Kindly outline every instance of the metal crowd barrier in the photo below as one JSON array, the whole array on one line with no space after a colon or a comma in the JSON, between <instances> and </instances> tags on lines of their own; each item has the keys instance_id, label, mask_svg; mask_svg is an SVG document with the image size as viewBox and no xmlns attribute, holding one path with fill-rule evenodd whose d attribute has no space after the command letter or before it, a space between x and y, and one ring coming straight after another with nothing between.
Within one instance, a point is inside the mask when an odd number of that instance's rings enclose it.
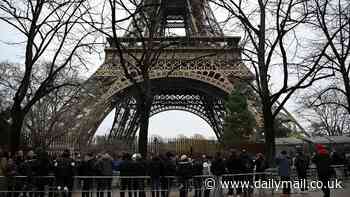
<instances>
[{"instance_id":1,"label":"metal crowd barrier","mask_svg":"<svg viewBox=\"0 0 350 197\"><path fill-rule=\"evenodd\" d=\"M277 191L273 188L261 189L255 188L252 184L254 181L261 180L279 179L276 169L269 169L263 173L255 173L257 172L238 174L225 174L219 177L208 175L195 176L183 178L172 176L165 176L158 179L146 176L74 176L72 183L67 189L72 192L73 196L92 197L104 197L103 194L108 197L113 196L123 197L126 196L135 196L144 197L152 196L167 197L171 194L175 193L180 193L191 194L190 196L202 197L217 196L217 192L222 193L263 193L270 195ZM66 193L63 187L58 188L58 183L54 176L34 177L17 176L13 177L2 177L0 179L0 197L10 196L17 197L52 197L61 196ZM345 181L349 177L344 166L341 165L337 166L332 166L335 170L336 174L336 178ZM223 188L220 184L224 183L229 184L233 181L249 181L250 184L248 188L239 187L238 185L227 185ZM317 180L317 173L315 168L308 169L308 180ZM297 180L296 172L293 168L291 176L291 180ZM214 187L209 188L207 181L213 181ZM65 196L70 197L69 193Z\"/></svg>"},{"instance_id":2,"label":"metal crowd barrier","mask_svg":"<svg viewBox=\"0 0 350 197\"><path fill-rule=\"evenodd\" d=\"M96 197L101 197L104 195L108 197L113 196L127 197L136 196L141 197L156 196L160 197L177 196L181 193L186 196L206 197L213 196L217 196L217 192L226 193L228 192L229 188L222 188L219 181L238 180L242 180L235 177L246 177L260 175L267 175L270 173L252 173L250 174L228 174L218 177L209 175L205 176L194 176L186 178L171 176L160 177L160 179L157 179L147 176L75 176L72 187L68 190L72 192L65 192L62 187L58 190L56 181L54 176L38 177L34 177L30 178L21 176L11 178L12 187L7 190L0 191L0 196L5 193L15 197L24 196L33 197L38 196L42 197L71 196ZM207 188L208 185L206 185L208 180L213 181L214 187ZM255 192L251 191L242 188L242 192ZM3 178L9 180L9 177L0 177ZM234 188L235 192L240 189Z\"/></svg>"}]
</instances>

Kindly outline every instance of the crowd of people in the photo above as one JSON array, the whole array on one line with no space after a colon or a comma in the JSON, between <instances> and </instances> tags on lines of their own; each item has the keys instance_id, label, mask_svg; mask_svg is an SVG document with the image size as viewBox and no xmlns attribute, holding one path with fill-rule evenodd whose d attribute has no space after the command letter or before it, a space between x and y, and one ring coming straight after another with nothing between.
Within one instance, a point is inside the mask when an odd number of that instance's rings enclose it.
<instances>
[{"instance_id":1,"label":"crowd of people","mask_svg":"<svg viewBox=\"0 0 350 197\"><path fill-rule=\"evenodd\" d=\"M296 156L292 158L288 155L286 151L281 151L280 156L276 157L276 161L278 169L278 174L282 181L289 181L291 177L291 167L293 164L296 170L298 179L299 179L301 188L299 189L303 192L308 190L308 186L307 179L308 181L307 172L311 163L315 164L318 177L318 180L322 182L322 187L320 188L324 194L324 197L330 197L330 192L329 183L332 177L336 177L336 173L333 165L341 165L345 167L343 172L346 176L350 168L349 162L346 158L344 153L339 153L334 150L331 152L328 151L327 147L321 144L316 144L316 150L314 154L310 157L304 153L300 150L298 150ZM291 194L291 185L287 184L283 189L283 194Z\"/></svg>"},{"instance_id":2,"label":"crowd of people","mask_svg":"<svg viewBox=\"0 0 350 197\"><path fill-rule=\"evenodd\" d=\"M119 174L120 197L124 197L127 193L129 197L136 196L145 197L146 183L153 197L167 197L171 189L175 187L179 190L180 197L187 197L191 179L194 189L194 197L202 196L208 197L211 191L203 188L203 183L206 175L228 180L253 180L253 176L240 175L256 172L255 179L267 179L263 173L269 166L262 152L255 155L250 154L244 149L237 151L232 149L225 155L218 152L212 157L206 155L192 156L184 154L179 156L169 152L163 155L152 155L148 158L144 158L138 153L133 154L125 153L118 154L113 157L107 152L97 154L87 153L82 157L78 154L71 155L69 150L65 150L60 156L56 157L51 156L45 151L41 149L27 151L25 155L21 150L12 156L0 150L0 191L21 191L25 197L27 191L32 191L29 196L44 196L44 190L50 187L55 191L65 191L69 197L74 185L74 177L81 182L82 197L89 197L92 190L96 185L97 196L102 197L106 194L111 197L113 175ZM330 165L335 164L336 157L332 159L326 148L322 145L316 145L317 151L312 159L299 150L293 160L284 150L276 159L278 174L282 180L290 180L291 174L291 166L294 165L300 180L307 179L307 171L311 161L316 164L319 178L322 182L328 182L333 172ZM228 195L249 195L252 191L241 188L229 188ZM322 189L326 197L330 196L328 187ZM290 187L284 187L283 193L290 194ZM222 176L226 174L236 175L238 176ZM20 192L14 193L17 197ZM308 188L302 188L303 192Z\"/></svg>"},{"instance_id":3,"label":"crowd of people","mask_svg":"<svg viewBox=\"0 0 350 197\"><path fill-rule=\"evenodd\" d=\"M82 183L82 197L88 197L95 184L99 197L103 197L104 193L109 197L111 196L112 177L118 172L120 179L120 196L125 197L125 190L129 196L145 196L145 183L149 182L149 187L153 197L168 196L170 190L174 187L178 188L181 197L187 196L190 184L188 180L192 179L195 189L195 196L209 196L209 190L202 191L203 175L211 175L220 176L224 174L247 173L253 172L255 165L257 172L262 172L267 168L267 164L262 153L258 153L255 162L252 157L243 149L239 155L234 151L230 151L229 157L225 158L218 152L213 158L205 155L201 155L197 157L193 157L185 155L178 156L169 152L163 155L151 155L148 159L143 159L140 153L130 154L125 152L112 158L108 152L96 154L88 153L81 158L79 155L71 156L68 150L64 151L60 157L53 158L45 151L39 149L35 151L30 150L24 155L24 151L19 151L12 157L0 151L1 164L0 165L0 176L4 177L1 181L0 186L0 190L17 191L36 191L35 194L43 196L45 188L49 185L56 189L69 192L73 189L74 178L78 178ZM55 177L54 183L49 177L50 174ZM230 189L229 194L234 192Z\"/></svg>"}]
</instances>

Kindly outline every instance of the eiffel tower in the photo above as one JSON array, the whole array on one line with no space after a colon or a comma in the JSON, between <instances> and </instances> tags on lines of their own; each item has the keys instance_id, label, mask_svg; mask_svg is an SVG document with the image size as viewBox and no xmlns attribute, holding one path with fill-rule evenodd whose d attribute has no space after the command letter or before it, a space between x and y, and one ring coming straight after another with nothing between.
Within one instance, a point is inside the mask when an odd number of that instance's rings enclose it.
<instances>
[{"instance_id":1,"label":"eiffel tower","mask_svg":"<svg viewBox=\"0 0 350 197\"><path fill-rule=\"evenodd\" d=\"M139 36L141 31L145 39L151 31L144 20L144 15L152 15L155 22L153 32L155 32L153 40L162 43L172 42L181 43L175 47L167 47L162 50L155 64L150 71L150 76L152 87L153 102L150 116L169 110L180 110L187 111L199 116L211 126L219 141L222 139L225 112L224 107L224 98L233 91L238 79L253 80L254 76L250 71L241 61L241 50L238 45L240 38L224 36L223 32L214 16L207 0L145 0L143 6L154 4L158 6L149 6L146 11L140 12L130 24L124 36L117 39L125 46L124 53L133 55L126 55L125 60L132 62L132 58L141 56L144 52L142 47L138 44L143 39ZM110 46L105 48L105 61L98 69L84 84L84 89L79 98L79 104L70 107L64 128L70 128L77 137L77 144L89 142L106 116L113 110L115 114L113 126L110 136L128 141L133 139L137 133L140 114L136 107L136 101L133 95L133 83L126 78L123 68L119 66L118 51L113 44L113 40L109 40ZM261 119L256 98L249 97L249 107L256 115L257 122L261 124ZM172 35L168 32L174 32L182 30L185 35L179 36Z\"/></svg>"},{"instance_id":2,"label":"eiffel tower","mask_svg":"<svg viewBox=\"0 0 350 197\"><path fill-rule=\"evenodd\" d=\"M180 110L187 111L199 116L210 125L219 141L222 140L225 114L224 105L224 100L235 88L239 80L254 81L254 76L241 60L241 50L239 46L240 37L225 36L216 19L209 5L208 0L145 0L143 6L152 4L157 6L149 6L146 11L138 13L129 25L124 36L117 39L124 46L123 55L128 62L132 62L134 58L142 56L144 50L139 43L150 35L150 30L144 17L146 15L154 17L155 24L152 30L154 34L153 41L161 43L181 43L174 47L167 47L162 50L155 64L150 71L149 75L151 80L153 100L150 116L169 110ZM140 112L136 109L136 104L134 83L126 78L124 70L120 65L120 55L114 44L113 40L109 40L110 45L105 48L105 61L92 76L84 83L82 92L78 99L79 103L69 107L63 127L71 130L70 134L75 136L74 146L83 146L91 141L97 129L107 115L114 111L113 127L110 132L110 137L130 141L136 137L139 126ZM255 114L257 123L257 132L263 127L260 106L257 96L253 95L248 95L249 110ZM173 36L168 32L176 32L184 29L184 36ZM294 118L286 111L284 118L291 122L296 122ZM300 128L298 124L294 124L292 129L296 127ZM136 80L141 80L140 76L135 76Z\"/></svg>"}]
</instances>

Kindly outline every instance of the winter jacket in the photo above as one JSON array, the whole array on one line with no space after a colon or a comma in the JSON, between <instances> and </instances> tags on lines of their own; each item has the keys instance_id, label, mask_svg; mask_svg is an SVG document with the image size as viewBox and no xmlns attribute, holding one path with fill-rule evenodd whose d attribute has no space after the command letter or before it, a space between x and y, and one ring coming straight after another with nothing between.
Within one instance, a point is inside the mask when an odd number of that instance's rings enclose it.
<instances>
[{"instance_id":1,"label":"winter jacket","mask_svg":"<svg viewBox=\"0 0 350 197\"><path fill-rule=\"evenodd\" d=\"M175 176L176 174L176 163L170 159L165 159L163 162L164 170L163 174L165 175L163 176Z\"/></svg>"},{"instance_id":2,"label":"winter jacket","mask_svg":"<svg viewBox=\"0 0 350 197\"><path fill-rule=\"evenodd\" d=\"M320 178L324 178L328 179L334 172L332 167L331 169L331 159L327 151L321 151L317 154L316 154L314 158L312 159L313 163L315 163L317 170L318 175Z\"/></svg>"},{"instance_id":3,"label":"winter jacket","mask_svg":"<svg viewBox=\"0 0 350 197\"><path fill-rule=\"evenodd\" d=\"M19 168L19 174L25 176L30 177L37 176L38 171L40 170L38 166L39 163L37 159L28 159L24 161Z\"/></svg>"},{"instance_id":4,"label":"winter jacket","mask_svg":"<svg viewBox=\"0 0 350 197\"><path fill-rule=\"evenodd\" d=\"M151 178L160 178L158 177L163 176L164 172L164 166L162 162L159 158L156 158L151 160L148 166L148 172Z\"/></svg>"},{"instance_id":5,"label":"winter jacket","mask_svg":"<svg viewBox=\"0 0 350 197\"><path fill-rule=\"evenodd\" d=\"M176 175L179 177L183 179L187 179L191 178L192 172L192 166L191 162L187 161L179 161L177 167L177 171Z\"/></svg>"},{"instance_id":6,"label":"winter jacket","mask_svg":"<svg viewBox=\"0 0 350 197\"><path fill-rule=\"evenodd\" d=\"M96 170L94 164L95 163L94 159L89 159L91 160L83 161L81 164L79 168L79 175L82 176L92 176L97 175Z\"/></svg>"},{"instance_id":7,"label":"winter jacket","mask_svg":"<svg viewBox=\"0 0 350 197\"><path fill-rule=\"evenodd\" d=\"M74 160L70 158L63 157L54 162L54 168L55 175L57 179L66 178L73 178L74 174L75 167L76 165Z\"/></svg>"},{"instance_id":8,"label":"winter jacket","mask_svg":"<svg viewBox=\"0 0 350 197\"><path fill-rule=\"evenodd\" d=\"M145 176L147 174L146 167L146 163L144 161L140 160L135 160L137 161L133 161L129 162L129 164L130 176Z\"/></svg>"},{"instance_id":9,"label":"winter jacket","mask_svg":"<svg viewBox=\"0 0 350 197\"><path fill-rule=\"evenodd\" d=\"M130 160L124 160L119 167L120 171L120 176L131 176L133 174L132 171L133 170L132 167L132 161Z\"/></svg>"},{"instance_id":10,"label":"winter jacket","mask_svg":"<svg viewBox=\"0 0 350 197\"><path fill-rule=\"evenodd\" d=\"M267 161L264 159L260 157L259 159L258 157L257 161L256 159L254 163L256 167L256 172L264 172L268 167Z\"/></svg>"},{"instance_id":11,"label":"winter jacket","mask_svg":"<svg viewBox=\"0 0 350 197\"><path fill-rule=\"evenodd\" d=\"M298 155L295 160L295 164L294 164L296 168L298 174L306 174L307 170L309 166L309 158L307 156L303 155Z\"/></svg>"},{"instance_id":12,"label":"winter jacket","mask_svg":"<svg viewBox=\"0 0 350 197\"><path fill-rule=\"evenodd\" d=\"M202 175L203 173L203 165L202 161L198 160L199 161L194 161L193 165L192 169L193 167L193 170L192 175L195 176Z\"/></svg>"},{"instance_id":13,"label":"winter jacket","mask_svg":"<svg viewBox=\"0 0 350 197\"><path fill-rule=\"evenodd\" d=\"M242 170L241 168L241 173L249 173L253 171L254 167L254 163L251 157L246 153L241 153L239 157L240 163Z\"/></svg>"},{"instance_id":14,"label":"winter jacket","mask_svg":"<svg viewBox=\"0 0 350 197\"><path fill-rule=\"evenodd\" d=\"M98 175L103 176L112 176L113 171L113 167L112 160L110 157L104 155L100 160L98 160L96 165L97 169Z\"/></svg>"},{"instance_id":15,"label":"winter jacket","mask_svg":"<svg viewBox=\"0 0 350 197\"><path fill-rule=\"evenodd\" d=\"M237 174L242 172L243 166L241 164L240 160L236 157L231 156L226 162L226 166L229 174Z\"/></svg>"},{"instance_id":16,"label":"winter jacket","mask_svg":"<svg viewBox=\"0 0 350 197\"><path fill-rule=\"evenodd\" d=\"M220 158L216 158L218 159L214 159L211 166L211 171L214 175L219 176L220 176L224 174L225 174L225 165L224 161Z\"/></svg>"},{"instance_id":17,"label":"winter jacket","mask_svg":"<svg viewBox=\"0 0 350 197\"><path fill-rule=\"evenodd\" d=\"M117 159L119 160L114 160L112 161L113 167L113 171L120 171L120 165L122 164L123 160L121 160Z\"/></svg>"},{"instance_id":18,"label":"winter jacket","mask_svg":"<svg viewBox=\"0 0 350 197\"><path fill-rule=\"evenodd\" d=\"M277 158L276 159L277 164L278 166L278 170L279 176L288 177L290 176L290 160L288 156L282 154L282 155Z\"/></svg>"}]
</instances>

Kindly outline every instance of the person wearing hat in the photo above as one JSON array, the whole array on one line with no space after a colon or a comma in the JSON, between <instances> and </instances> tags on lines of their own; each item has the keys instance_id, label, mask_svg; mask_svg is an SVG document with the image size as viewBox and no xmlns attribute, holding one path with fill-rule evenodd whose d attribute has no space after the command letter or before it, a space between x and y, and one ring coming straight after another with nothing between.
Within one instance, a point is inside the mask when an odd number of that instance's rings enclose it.
<instances>
[{"instance_id":1,"label":"person wearing hat","mask_svg":"<svg viewBox=\"0 0 350 197\"><path fill-rule=\"evenodd\" d=\"M331 166L331 162L332 162L328 151L325 146L321 144L317 144L316 147L316 155L315 155L312 160L314 164L315 163L319 179L323 184L322 190L324 194L324 197L329 197L330 195L330 190L328 186L328 181L329 183L330 178L334 172L333 173L333 169Z\"/></svg>"},{"instance_id":2,"label":"person wearing hat","mask_svg":"<svg viewBox=\"0 0 350 197\"><path fill-rule=\"evenodd\" d=\"M141 177L146 175L146 166L144 162L140 153L134 153L131 158L132 160L129 165L130 169L130 175L132 176ZM134 191L134 196L145 197L144 184L145 179L143 178L137 178L133 177L132 180L132 188ZM138 192L138 196L137 194Z\"/></svg>"},{"instance_id":3,"label":"person wearing hat","mask_svg":"<svg viewBox=\"0 0 350 197\"><path fill-rule=\"evenodd\" d=\"M180 188L180 197L186 197L188 196L189 182L190 177L191 179L192 171L192 165L190 161L188 159L187 155L183 154L180 158L180 160L177 164L178 168L176 173L179 180Z\"/></svg>"}]
</instances>

